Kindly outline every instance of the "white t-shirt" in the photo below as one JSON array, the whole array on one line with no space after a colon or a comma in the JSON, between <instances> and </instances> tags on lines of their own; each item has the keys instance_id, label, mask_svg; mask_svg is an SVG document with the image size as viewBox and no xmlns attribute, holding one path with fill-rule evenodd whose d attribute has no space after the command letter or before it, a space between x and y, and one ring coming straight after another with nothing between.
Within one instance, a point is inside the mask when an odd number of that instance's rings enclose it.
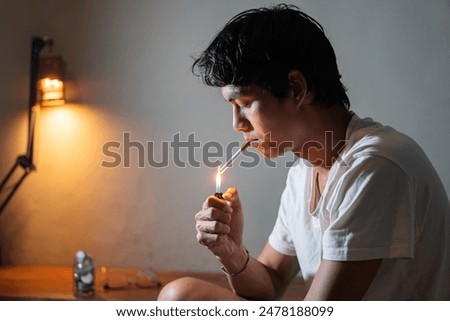
<instances>
[{"instance_id":1,"label":"white t-shirt","mask_svg":"<svg viewBox=\"0 0 450 321\"><path fill-rule=\"evenodd\" d=\"M382 263L376 276L364 297L367 300L450 300L450 206L446 192L436 172L421 148L410 138L389 127L380 125L369 118L361 119L354 115L348 125L346 137L347 143L340 160L335 162L330 170L326 186L314 211L310 213L310 205L313 182L313 167L303 160L290 169L275 226L268 240L274 249L286 255L297 256L304 280L309 287L322 259L341 261L368 260L382 258Z\"/></svg>"}]
</instances>

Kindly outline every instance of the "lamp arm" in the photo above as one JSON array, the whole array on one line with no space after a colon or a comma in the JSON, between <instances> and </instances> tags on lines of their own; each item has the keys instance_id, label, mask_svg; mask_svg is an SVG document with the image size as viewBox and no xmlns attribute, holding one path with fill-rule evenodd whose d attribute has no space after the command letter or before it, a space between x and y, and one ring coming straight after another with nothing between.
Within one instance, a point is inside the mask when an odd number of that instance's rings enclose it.
<instances>
[{"instance_id":1,"label":"lamp arm","mask_svg":"<svg viewBox=\"0 0 450 321\"><path fill-rule=\"evenodd\" d=\"M28 116L28 129L27 150L25 155L18 156L17 160L0 184L0 193L18 167L23 167L24 172L20 178L15 184L2 203L0 203L0 215L6 206L28 174L35 169L33 162L34 136L36 119L36 114L35 105L37 105L37 84L39 68L39 57L42 50L46 45L50 46L54 43L49 37L32 37L31 54L30 81Z\"/></svg>"},{"instance_id":2,"label":"lamp arm","mask_svg":"<svg viewBox=\"0 0 450 321\"><path fill-rule=\"evenodd\" d=\"M26 155L29 159L32 165L33 161L34 138L35 124L35 116L33 112L33 108L37 103L37 84L39 69L39 58L41 50L47 45L52 46L53 42L50 38L46 37L32 37L31 55L30 76L30 83L28 113L28 135L27 150Z\"/></svg>"},{"instance_id":3,"label":"lamp arm","mask_svg":"<svg viewBox=\"0 0 450 321\"><path fill-rule=\"evenodd\" d=\"M4 187L7 183L18 167L22 167L24 170L24 172L20 178L15 184L1 204L0 202L0 216L3 210L7 205L25 178L34 168L30 161L26 156L23 155L18 157L15 163L0 184L0 193Z\"/></svg>"}]
</instances>

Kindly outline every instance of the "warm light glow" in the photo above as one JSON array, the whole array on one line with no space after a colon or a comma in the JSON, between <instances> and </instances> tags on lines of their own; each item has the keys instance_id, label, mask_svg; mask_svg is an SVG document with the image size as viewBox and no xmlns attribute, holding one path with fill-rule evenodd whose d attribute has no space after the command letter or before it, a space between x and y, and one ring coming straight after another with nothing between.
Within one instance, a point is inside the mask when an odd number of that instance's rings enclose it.
<instances>
[{"instance_id":1,"label":"warm light glow","mask_svg":"<svg viewBox=\"0 0 450 321\"><path fill-rule=\"evenodd\" d=\"M63 81L59 79L44 78L39 81L40 97L42 107L43 106L57 106L65 104L64 97L64 88Z\"/></svg>"},{"instance_id":2,"label":"warm light glow","mask_svg":"<svg viewBox=\"0 0 450 321\"><path fill-rule=\"evenodd\" d=\"M76 184L90 175L98 175L97 172L101 170L100 164L102 160L102 144L109 139L109 136L113 128L108 122L113 123L114 118L109 119L108 115L100 114L91 106L67 104L65 106L50 108L41 108L39 132L40 133L38 149L39 153L38 167L42 176L45 172L46 178L56 190L65 187L75 188ZM84 186L84 190L90 189L90 187Z\"/></svg>"},{"instance_id":3,"label":"warm light glow","mask_svg":"<svg viewBox=\"0 0 450 321\"><path fill-rule=\"evenodd\" d=\"M76 112L76 108L63 107L59 107L47 111L46 126L48 126L47 130L52 132L56 136L61 136L72 135L76 133L76 123L79 122ZM54 138L57 139L57 137Z\"/></svg>"},{"instance_id":4,"label":"warm light glow","mask_svg":"<svg viewBox=\"0 0 450 321\"><path fill-rule=\"evenodd\" d=\"M216 176L216 193L220 193L221 189L221 174L219 170L218 169Z\"/></svg>"}]
</instances>

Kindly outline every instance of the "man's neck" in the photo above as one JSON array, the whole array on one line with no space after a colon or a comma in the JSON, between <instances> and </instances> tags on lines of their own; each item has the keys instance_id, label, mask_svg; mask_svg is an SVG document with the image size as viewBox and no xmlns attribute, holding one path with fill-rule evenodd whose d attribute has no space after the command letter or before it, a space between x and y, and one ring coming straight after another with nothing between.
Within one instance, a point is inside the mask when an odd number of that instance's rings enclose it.
<instances>
[{"instance_id":1,"label":"man's neck","mask_svg":"<svg viewBox=\"0 0 450 321\"><path fill-rule=\"evenodd\" d=\"M317 109L312 111L309 118L311 135L309 141L305 143L299 156L308 160L313 166L317 166L320 172L328 171L335 162L339 158L342 151L346 144L346 136L347 128L353 113L342 106L333 106L329 107L317 107Z\"/></svg>"}]
</instances>

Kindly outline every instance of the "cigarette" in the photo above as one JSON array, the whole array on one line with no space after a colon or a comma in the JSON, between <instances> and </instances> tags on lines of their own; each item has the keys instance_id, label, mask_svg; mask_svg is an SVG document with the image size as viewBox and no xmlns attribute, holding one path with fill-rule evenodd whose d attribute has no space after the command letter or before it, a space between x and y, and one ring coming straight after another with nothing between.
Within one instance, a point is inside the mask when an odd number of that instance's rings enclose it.
<instances>
[{"instance_id":1,"label":"cigarette","mask_svg":"<svg viewBox=\"0 0 450 321\"><path fill-rule=\"evenodd\" d=\"M235 152L229 160L218 169L218 173L221 175L227 170L238 156L251 145L251 141L248 141L241 146L239 150Z\"/></svg>"}]
</instances>

